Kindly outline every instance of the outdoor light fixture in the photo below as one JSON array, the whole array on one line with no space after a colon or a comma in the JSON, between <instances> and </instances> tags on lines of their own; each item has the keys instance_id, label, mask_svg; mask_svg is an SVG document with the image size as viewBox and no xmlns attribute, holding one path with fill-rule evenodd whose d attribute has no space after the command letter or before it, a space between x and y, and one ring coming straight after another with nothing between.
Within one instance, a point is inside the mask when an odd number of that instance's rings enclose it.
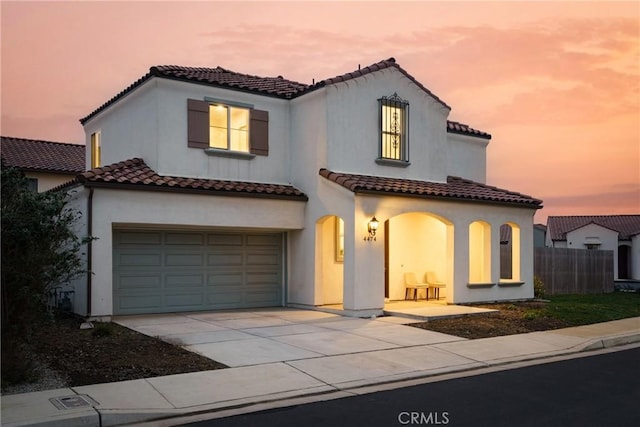
<instances>
[{"instance_id":1,"label":"outdoor light fixture","mask_svg":"<svg viewBox=\"0 0 640 427\"><path fill-rule=\"evenodd\" d=\"M367 236L363 239L367 241L372 241L370 240L376 241L376 232L378 228L379 222L374 215L368 223L367 227L368 229L368 236Z\"/></svg>"}]
</instances>

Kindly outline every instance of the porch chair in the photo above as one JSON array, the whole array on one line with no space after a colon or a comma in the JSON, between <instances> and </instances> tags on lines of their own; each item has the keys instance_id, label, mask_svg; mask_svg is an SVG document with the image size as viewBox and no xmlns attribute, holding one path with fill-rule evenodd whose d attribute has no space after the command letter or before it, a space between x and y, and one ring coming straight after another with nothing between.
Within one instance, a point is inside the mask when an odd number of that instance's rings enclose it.
<instances>
[{"instance_id":1,"label":"porch chair","mask_svg":"<svg viewBox=\"0 0 640 427\"><path fill-rule=\"evenodd\" d=\"M426 296L426 300L428 300L428 289L429 285L426 283L418 282L417 277L416 279L416 274L412 272L404 273L405 287L406 287L405 294L405 300L408 300L409 292L412 288L414 295L414 301L417 301L418 290L425 289Z\"/></svg>"},{"instance_id":2,"label":"porch chair","mask_svg":"<svg viewBox=\"0 0 640 427\"><path fill-rule=\"evenodd\" d=\"M439 300L439 292L440 288L443 288L447 286L444 282L438 281L436 276L434 272L427 272L425 276L426 278L426 282L430 290L432 287L434 290L434 296L436 300ZM427 292L428 294L428 289Z\"/></svg>"}]
</instances>

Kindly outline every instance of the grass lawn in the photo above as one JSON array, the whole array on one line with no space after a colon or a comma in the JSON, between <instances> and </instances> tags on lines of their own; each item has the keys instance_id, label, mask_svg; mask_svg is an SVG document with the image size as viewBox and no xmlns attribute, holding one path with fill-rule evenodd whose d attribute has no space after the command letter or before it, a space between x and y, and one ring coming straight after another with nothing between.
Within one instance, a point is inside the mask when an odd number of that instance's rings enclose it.
<instances>
[{"instance_id":1,"label":"grass lawn","mask_svg":"<svg viewBox=\"0 0 640 427\"><path fill-rule=\"evenodd\" d=\"M573 295L562 295L552 296L548 298L549 302L541 309L536 309L532 310L530 315L536 316L539 315L556 318L576 326L580 325L604 322L619 319L640 316L640 294L627 292L616 292L607 294Z\"/></svg>"},{"instance_id":2,"label":"grass lawn","mask_svg":"<svg viewBox=\"0 0 640 427\"><path fill-rule=\"evenodd\" d=\"M615 292L608 294L576 295L564 295L550 296L545 302L541 300L509 303L479 304L473 306L494 309L500 311L490 313L453 318L439 319L411 324L412 326L458 336L470 339L483 338L557 329L562 328L603 322L625 318L640 317L640 293Z\"/></svg>"}]
</instances>

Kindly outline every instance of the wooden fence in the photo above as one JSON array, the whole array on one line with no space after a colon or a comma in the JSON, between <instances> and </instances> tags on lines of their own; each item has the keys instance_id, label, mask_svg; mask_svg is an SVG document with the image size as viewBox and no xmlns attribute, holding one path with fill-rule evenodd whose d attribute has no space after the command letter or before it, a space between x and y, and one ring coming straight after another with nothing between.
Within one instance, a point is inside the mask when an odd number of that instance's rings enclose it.
<instances>
[{"instance_id":1,"label":"wooden fence","mask_svg":"<svg viewBox=\"0 0 640 427\"><path fill-rule=\"evenodd\" d=\"M535 247L534 252L534 275L538 277L543 281L546 293L550 295L559 294L573 294L606 293L614 291L614 268L613 251L558 248L547 248Z\"/></svg>"}]
</instances>

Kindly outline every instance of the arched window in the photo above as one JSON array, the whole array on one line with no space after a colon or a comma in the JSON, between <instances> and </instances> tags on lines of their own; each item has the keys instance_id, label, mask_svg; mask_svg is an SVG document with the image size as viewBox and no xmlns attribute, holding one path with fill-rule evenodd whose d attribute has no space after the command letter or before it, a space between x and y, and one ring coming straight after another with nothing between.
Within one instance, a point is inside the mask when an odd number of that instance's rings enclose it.
<instances>
[{"instance_id":1,"label":"arched window","mask_svg":"<svg viewBox=\"0 0 640 427\"><path fill-rule=\"evenodd\" d=\"M469 283L487 283L491 282L491 228L488 223L481 221L475 221L469 225Z\"/></svg>"},{"instance_id":2,"label":"arched window","mask_svg":"<svg viewBox=\"0 0 640 427\"><path fill-rule=\"evenodd\" d=\"M506 223L501 225L500 232L500 281L520 281L520 228L517 224L511 223Z\"/></svg>"}]
</instances>

